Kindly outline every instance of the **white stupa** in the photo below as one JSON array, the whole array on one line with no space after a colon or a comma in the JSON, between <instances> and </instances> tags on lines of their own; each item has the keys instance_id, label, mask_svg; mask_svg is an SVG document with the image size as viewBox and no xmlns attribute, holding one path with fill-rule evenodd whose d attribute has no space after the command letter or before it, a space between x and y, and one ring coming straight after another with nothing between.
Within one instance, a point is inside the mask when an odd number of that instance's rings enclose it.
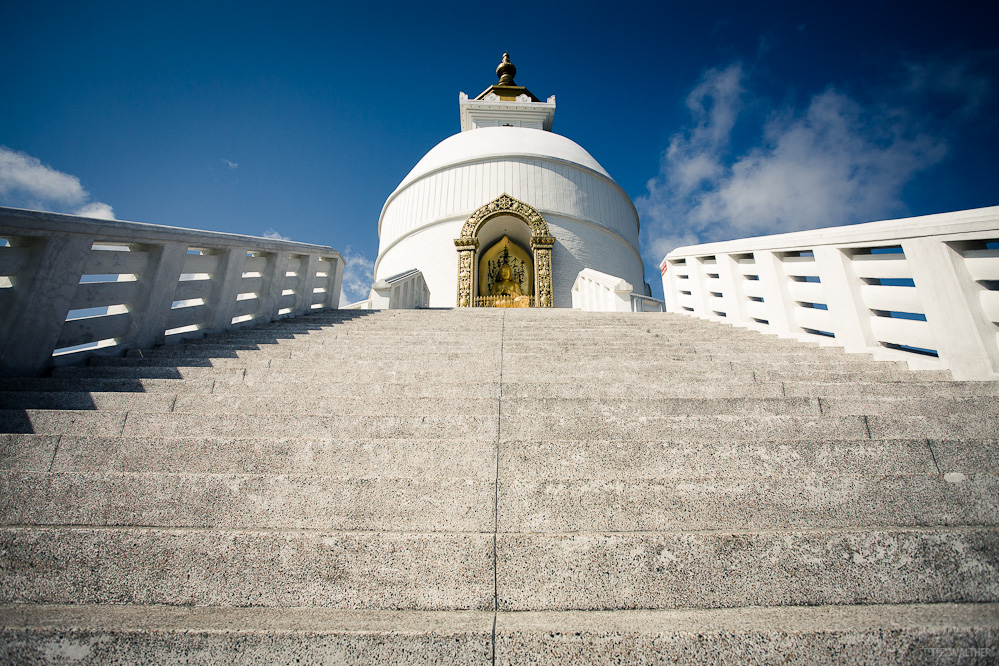
<instances>
[{"instance_id":1,"label":"white stupa","mask_svg":"<svg viewBox=\"0 0 999 666\"><path fill-rule=\"evenodd\" d=\"M497 71L500 81L473 99L459 93L461 131L436 145L417 164L385 202L379 220L379 251L375 266L375 281L414 269L420 270L430 290L431 307L510 304L544 307L570 307L572 285L581 269L589 268L618 277L638 287L644 284L644 272L639 250L639 224L635 207L625 192L587 151L571 140L551 132L556 102L553 96L542 102L525 88L514 83L515 68L505 53Z\"/></svg>"}]
</instances>

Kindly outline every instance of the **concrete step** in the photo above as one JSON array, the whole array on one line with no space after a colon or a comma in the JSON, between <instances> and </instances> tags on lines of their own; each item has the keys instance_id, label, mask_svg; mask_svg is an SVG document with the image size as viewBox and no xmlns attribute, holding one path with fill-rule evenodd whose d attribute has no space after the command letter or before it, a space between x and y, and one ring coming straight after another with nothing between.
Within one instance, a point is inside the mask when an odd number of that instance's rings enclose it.
<instances>
[{"instance_id":1,"label":"concrete step","mask_svg":"<svg viewBox=\"0 0 999 666\"><path fill-rule=\"evenodd\" d=\"M858 476L873 480L895 476L936 474L947 475L956 482L963 476L996 474L999 470L999 439L934 439L832 440L828 439L744 440L706 438L681 440L526 440L502 442L499 448L499 473L502 480L529 480L533 481L655 479L698 481L711 478L764 480L773 477L806 476L810 478Z\"/></svg>"},{"instance_id":2,"label":"concrete step","mask_svg":"<svg viewBox=\"0 0 999 666\"><path fill-rule=\"evenodd\" d=\"M210 606L317 607L349 609L462 610L489 610L493 608L493 533L320 532L308 530L221 530L144 528L0 527L0 548L5 566L0 567L0 604L40 603L151 604Z\"/></svg>"},{"instance_id":3,"label":"concrete step","mask_svg":"<svg viewBox=\"0 0 999 666\"><path fill-rule=\"evenodd\" d=\"M758 665L780 663L797 665L987 663L999 656L999 644L994 627L999 619L999 607L994 604L936 604L928 605L846 605L788 608L764 608L752 607L698 610L587 612L539 612L497 613L495 663L505 665L530 663L545 666L560 664L729 664Z\"/></svg>"},{"instance_id":4,"label":"concrete step","mask_svg":"<svg viewBox=\"0 0 999 666\"><path fill-rule=\"evenodd\" d=\"M698 438L773 440L796 439L835 439L990 438L999 430L999 419L989 416L971 419L958 413L938 416L762 416L758 415L684 416L649 416L638 413L622 418L597 415L569 416L558 413L542 419L529 401L508 400L504 403L502 424L495 416L451 415L400 416L276 415L270 414L125 412L121 411L10 409L0 410L0 433L77 434L92 436L208 437L413 438L495 439L500 434L502 441L529 439L599 439L666 440Z\"/></svg>"},{"instance_id":5,"label":"concrete step","mask_svg":"<svg viewBox=\"0 0 999 666\"><path fill-rule=\"evenodd\" d=\"M271 438L155 437L91 437L74 435L0 434L0 469L23 471L205 474L318 475L332 478L377 479L388 476L422 479L467 478L477 480L496 479L496 443L490 440L414 439L348 439Z\"/></svg>"},{"instance_id":6,"label":"concrete step","mask_svg":"<svg viewBox=\"0 0 999 666\"><path fill-rule=\"evenodd\" d=\"M551 534L498 534L497 539L497 596L500 611L702 608L792 605L930 603L991 603L999 600L999 530L992 528L932 528L928 529L818 529L739 532L586 532Z\"/></svg>"},{"instance_id":7,"label":"concrete step","mask_svg":"<svg viewBox=\"0 0 999 666\"><path fill-rule=\"evenodd\" d=\"M48 377L46 378L0 378L0 391L59 392L125 392L148 393L176 393L180 391L200 393L210 393L215 381L210 378L198 380L143 378L124 378L110 377L88 378Z\"/></svg>"},{"instance_id":8,"label":"concrete step","mask_svg":"<svg viewBox=\"0 0 999 666\"><path fill-rule=\"evenodd\" d=\"M758 415L686 416L651 416L637 411L629 416L578 415L550 414L541 419L530 401L504 400L501 441L532 439L661 440L694 439L701 438L747 440L820 439L909 439L922 437L935 438L990 438L999 430L999 419L992 417L970 419L965 415L917 416L762 416Z\"/></svg>"},{"instance_id":9,"label":"concrete step","mask_svg":"<svg viewBox=\"0 0 999 666\"><path fill-rule=\"evenodd\" d=\"M30 577L9 567L0 568L0 603L125 603L182 605L275 606L410 610L487 610L492 607L494 574L499 610L607 610L878 603L978 603L999 601L999 566L994 549L999 532L996 528L872 529L821 529L738 532L613 532L496 534L496 570L493 574L493 533L318 532L305 530L221 530L137 528L0 527L0 550L8 562L31 562Z\"/></svg>"},{"instance_id":10,"label":"concrete step","mask_svg":"<svg viewBox=\"0 0 999 666\"><path fill-rule=\"evenodd\" d=\"M238 666L263 663L315 663L486 666L530 663L545 666L557 664L658 663L772 664L776 654L787 664L826 666L845 663L898 665L950 663L987 663L999 653L994 627L999 619L999 604L872 605L595 612L371 611L312 608L245 608L95 605L8 605L0 607L0 624L4 626L0 658L4 663L45 663L59 657L81 659L88 663L183 663L195 655L211 655L213 661Z\"/></svg>"},{"instance_id":11,"label":"concrete step","mask_svg":"<svg viewBox=\"0 0 999 666\"><path fill-rule=\"evenodd\" d=\"M913 439L865 440L810 440L744 441L706 438L698 440L535 440L503 442L499 446L499 472L504 480L591 480L650 479L693 480L715 477L731 479L793 476L842 477L857 475L874 478L905 475L954 474L965 476L999 473L999 439L940 440ZM315 474L341 478L365 478L392 475L417 478L468 477L478 479L494 478L496 443L488 440L408 439L353 439L165 437L89 437L73 435L0 434L0 468L19 471L238 474Z\"/></svg>"},{"instance_id":12,"label":"concrete step","mask_svg":"<svg viewBox=\"0 0 999 666\"><path fill-rule=\"evenodd\" d=\"M0 410L0 432L15 433L62 434L104 437L239 437L280 438L296 437L321 439L402 438L431 439L452 438L457 441L489 439L495 441L497 434L497 420L495 416L369 416L365 417L255 414L207 414L177 413L40 410Z\"/></svg>"},{"instance_id":13,"label":"concrete step","mask_svg":"<svg viewBox=\"0 0 999 666\"><path fill-rule=\"evenodd\" d=\"M169 528L254 529L293 529L331 531L490 532L494 524L495 479L491 478L398 478L387 469L384 476L358 479L311 474L192 474L76 472L0 472L0 525L119 527L141 526Z\"/></svg>"},{"instance_id":14,"label":"concrete step","mask_svg":"<svg viewBox=\"0 0 999 666\"><path fill-rule=\"evenodd\" d=\"M940 474L893 476L874 478L857 475L838 477L816 475L804 469L799 475L758 478L646 479L500 480L498 491L498 529L502 532L559 533L598 532L721 531L959 526L999 526L999 482L994 475L966 476L959 482L946 481Z\"/></svg>"},{"instance_id":15,"label":"concrete step","mask_svg":"<svg viewBox=\"0 0 999 666\"><path fill-rule=\"evenodd\" d=\"M486 666L492 664L494 613L483 611L375 611L316 608L251 608L97 605L16 604L0 607L0 662L7 664L83 663L88 664L141 664L222 663L240 666L255 664L324 664L433 666L438 665Z\"/></svg>"},{"instance_id":16,"label":"concrete step","mask_svg":"<svg viewBox=\"0 0 999 666\"><path fill-rule=\"evenodd\" d=\"M999 480L993 475L963 475L961 481L949 481L937 473L874 478L857 475L821 476L804 469L798 476L679 479L645 479L501 480L460 477L396 477L390 467L377 477L356 478L310 474L233 474L65 472L0 472L0 525L129 526L229 529L290 529L356 531L489 532L495 523L503 533L704 531L961 526L999 526Z\"/></svg>"}]
</instances>

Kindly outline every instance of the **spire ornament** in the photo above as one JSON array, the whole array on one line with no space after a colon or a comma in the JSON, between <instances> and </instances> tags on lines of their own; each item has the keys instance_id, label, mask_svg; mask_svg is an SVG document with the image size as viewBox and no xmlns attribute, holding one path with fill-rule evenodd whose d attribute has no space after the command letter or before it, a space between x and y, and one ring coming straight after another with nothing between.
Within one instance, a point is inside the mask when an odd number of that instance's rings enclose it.
<instances>
[{"instance_id":1,"label":"spire ornament","mask_svg":"<svg viewBox=\"0 0 999 666\"><path fill-rule=\"evenodd\" d=\"M516 74L516 68L510 61L508 53L504 53L500 65L496 68L496 73L499 78L499 81L497 85L506 86L515 86L514 78Z\"/></svg>"}]
</instances>

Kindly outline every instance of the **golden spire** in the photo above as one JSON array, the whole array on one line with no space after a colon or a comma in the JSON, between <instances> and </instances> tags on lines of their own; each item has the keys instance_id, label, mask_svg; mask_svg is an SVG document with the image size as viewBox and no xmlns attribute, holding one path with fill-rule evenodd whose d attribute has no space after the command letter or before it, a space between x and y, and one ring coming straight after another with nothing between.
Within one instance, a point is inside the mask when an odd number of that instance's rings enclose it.
<instances>
[{"instance_id":1,"label":"golden spire","mask_svg":"<svg viewBox=\"0 0 999 666\"><path fill-rule=\"evenodd\" d=\"M500 65L496 68L496 73L499 78L499 81L497 85L506 86L515 86L514 78L516 74L516 68L510 61L508 53L504 53Z\"/></svg>"},{"instance_id":2,"label":"golden spire","mask_svg":"<svg viewBox=\"0 0 999 666\"><path fill-rule=\"evenodd\" d=\"M494 94L502 101L514 101L522 95L527 95L531 102L539 102L540 100L524 87L516 84L514 80L517 70L510 60L508 53L504 53L500 64L496 69L496 73L499 78L498 82L488 88L475 99L482 101L490 94Z\"/></svg>"}]
</instances>

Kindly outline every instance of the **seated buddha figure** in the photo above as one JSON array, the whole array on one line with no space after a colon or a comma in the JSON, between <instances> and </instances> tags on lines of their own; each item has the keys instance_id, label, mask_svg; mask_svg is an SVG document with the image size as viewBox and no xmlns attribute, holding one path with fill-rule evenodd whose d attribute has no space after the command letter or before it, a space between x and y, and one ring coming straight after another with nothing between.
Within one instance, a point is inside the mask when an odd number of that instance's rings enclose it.
<instances>
[{"instance_id":1,"label":"seated buddha figure","mask_svg":"<svg viewBox=\"0 0 999 666\"><path fill-rule=\"evenodd\" d=\"M490 286L490 296L507 296L514 297L523 295L519 283L512 280L512 268L508 265L503 265L499 267L498 279Z\"/></svg>"}]
</instances>

